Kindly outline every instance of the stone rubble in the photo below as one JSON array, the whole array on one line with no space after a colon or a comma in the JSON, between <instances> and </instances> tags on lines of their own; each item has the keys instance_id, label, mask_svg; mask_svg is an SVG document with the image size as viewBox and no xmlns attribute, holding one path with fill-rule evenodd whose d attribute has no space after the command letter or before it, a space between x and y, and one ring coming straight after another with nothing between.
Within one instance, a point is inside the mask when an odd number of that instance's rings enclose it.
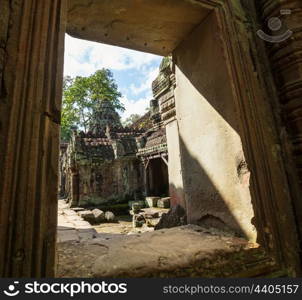
<instances>
[{"instance_id":1,"label":"stone rubble","mask_svg":"<svg viewBox=\"0 0 302 300\"><path fill-rule=\"evenodd\" d=\"M146 226L140 226L144 228L133 228L131 221L123 220L122 216L118 218L111 212L104 212L98 209L90 211L76 208L74 212L74 208L70 208L68 204L63 200L59 200L58 205L58 218L57 241L58 244L69 242L79 242L83 240L93 240L96 238L102 238L110 236L123 236L136 234L154 229Z\"/></svg>"},{"instance_id":2,"label":"stone rubble","mask_svg":"<svg viewBox=\"0 0 302 300\"><path fill-rule=\"evenodd\" d=\"M97 209L93 209L92 212L93 213L95 222L98 223L104 222L106 220L105 217L105 213L101 210Z\"/></svg>"},{"instance_id":3,"label":"stone rubble","mask_svg":"<svg viewBox=\"0 0 302 300\"><path fill-rule=\"evenodd\" d=\"M107 211L105 214L105 220L108 222L114 222L115 220L115 215L111 212Z\"/></svg>"},{"instance_id":4,"label":"stone rubble","mask_svg":"<svg viewBox=\"0 0 302 300\"><path fill-rule=\"evenodd\" d=\"M133 227L136 228L142 227L145 225L148 227L154 227L159 223L161 216L167 213L168 213L169 209L153 208L147 208L141 209L137 211L133 210L129 211L132 216L133 223Z\"/></svg>"}]
</instances>

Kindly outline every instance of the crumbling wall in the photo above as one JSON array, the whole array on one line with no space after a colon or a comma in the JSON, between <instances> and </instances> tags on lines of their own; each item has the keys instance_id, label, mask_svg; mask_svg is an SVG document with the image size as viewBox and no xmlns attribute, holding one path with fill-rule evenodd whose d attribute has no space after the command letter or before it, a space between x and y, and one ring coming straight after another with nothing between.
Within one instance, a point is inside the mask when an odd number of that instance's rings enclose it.
<instances>
[{"instance_id":1,"label":"crumbling wall","mask_svg":"<svg viewBox=\"0 0 302 300\"><path fill-rule=\"evenodd\" d=\"M143 177L141 174L140 162L132 152L136 149L134 137L130 137L120 140L96 136L88 138L83 134L79 134L75 131L67 147L61 144L60 167L60 197L67 199L71 206L94 206L110 204L134 200L142 194L143 186Z\"/></svg>"},{"instance_id":2,"label":"crumbling wall","mask_svg":"<svg viewBox=\"0 0 302 300\"><path fill-rule=\"evenodd\" d=\"M109 161L99 165L83 165L78 167L79 185L79 190L78 203L73 203L81 206L98 205L113 202L121 202L129 200L134 200L135 196L141 189L139 164L136 159L125 159L123 160L115 160L111 162Z\"/></svg>"}]
</instances>

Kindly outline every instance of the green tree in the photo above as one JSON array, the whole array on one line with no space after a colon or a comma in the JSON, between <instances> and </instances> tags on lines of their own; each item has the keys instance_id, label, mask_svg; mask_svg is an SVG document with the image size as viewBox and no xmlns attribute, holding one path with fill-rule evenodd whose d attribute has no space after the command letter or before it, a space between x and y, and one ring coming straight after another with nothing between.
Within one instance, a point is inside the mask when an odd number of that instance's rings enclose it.
<instances>
[{"instance_id":1,"label":"green tree","mask_svg":"<svg viewBox=\"0 0 302 300\"><path fill-rule=\"evenodd\" d=\"M96 115L96 111L102 107L101 103L104 101L110 101L114 109L121 111L124 111L124 107L120 100L121 94L118 90L117 84L115 83L112 72L107 69L102 69L97 71L89 77L80 77L72 78L68 76L64 78L63 89L63 99L61 123L61 139L65 141L70 139L72 127L76 126L85 132L87 132L90 124L94 115Z\"/></svg>"},{"instance_id":2,"label":"green tree","mask_svg":"<svg viewBox=\"0 0 302 300\"><path fill-rule=\"evenodd\" d=\"M138 114L131 114L123 123L124 126L130 126L132 125L139 120L142 116Z\"/></svg>"}]
</instances>

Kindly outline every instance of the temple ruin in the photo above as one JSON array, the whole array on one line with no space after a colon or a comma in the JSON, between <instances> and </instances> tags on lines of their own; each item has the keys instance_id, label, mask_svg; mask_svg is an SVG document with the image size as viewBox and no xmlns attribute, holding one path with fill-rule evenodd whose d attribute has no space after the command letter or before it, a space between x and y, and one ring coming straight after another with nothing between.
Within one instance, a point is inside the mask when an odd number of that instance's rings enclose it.
<instances>
[{"instance_id":1,"label":"temple ruin","mask_svg":"<svg viewBox=\"0 0 302 300\"><path fill-rule=\"evenodd\" d=\"M169 99L165 99L165 102L161 103L159 95L164 96L166 90L170 88L170 80L172 63L171 58L167 57L162 62L157 79L153 82L153 92L155 99L150 101L150 111L131 127L123 127L118 114L109 101L102 101L99 115L93 118L93 123L89 126L87 134L74 128L72 137L69 143L61 143L60 162L60 181L59 194L61 198L65 198L71 207L79 207L134 200L141 200L147 196L164 197L169 197L168 160L168 150L165 126L163 120L167 111L162 108ZM148 118L146 124L142 125L144 119ZM173 89L171 93L173 99Z\"/></svg>"},{"instance_id":2,"label":"temple ruin","mask_svg":"<svg viewBox=\"0 0 302 300\"><path fill-rule=\"evenodd\" d=\"M58 275L57 257L64 257L69 265L76 266L76 259L65 254L71 249L83 256L89 254L82 275L93 277L172 277L296 277L302 275L301 252L302 229L301 174L301 90L302 77L301 58L302 39L301 32L302 4L300 0L139 0L43 0L5 0L0 3L0 271L1 277L52 277ZM151 53L171 58L163 61L159 75L153 84L150 118L151 126L146 130L121 128L112 110L107 106L108 114L96 117L89 133L74 132L71 143L61 146L64 155L60 158L60 128L65 32L75 37ZM76 206L92 201L110 201L118 198L135 200L147 196L170 197L171 213L181 210L185 215L187 224L117 240L95 237L93 246L87 242L85 231L76 232L78 242L57 248L57 214L67 208L58 206L58 187L60 183L62 195ZM276 30L267 22L273 17L279 17L283 26ZM265 32L269 40L262 39L259 33ZM158 251L147 252L153 245Z\"/></svg>"},{"instance_id":3,"label":"temple ruin","mask_svg":"<svg viewBox=\"0 0 302 300\"><path fill-rule=\"evenodd\" d=\"M63 198L67 198L71 206L84 206L96 204L103 204L112 200L119 201L135 199L137 193L141 192L143 184L140 179L142 177L139 163L136 157L137 148L136 139L141 133L140 131L122 127L118 115L112 107L110 101L101 104L107 106L101 109L102 113L97 117L95 126L90 127L88 133L73 131L72 139L70 143L61 145L60 169L61 178L60 195Z\"/></svg>"}]
</instances>

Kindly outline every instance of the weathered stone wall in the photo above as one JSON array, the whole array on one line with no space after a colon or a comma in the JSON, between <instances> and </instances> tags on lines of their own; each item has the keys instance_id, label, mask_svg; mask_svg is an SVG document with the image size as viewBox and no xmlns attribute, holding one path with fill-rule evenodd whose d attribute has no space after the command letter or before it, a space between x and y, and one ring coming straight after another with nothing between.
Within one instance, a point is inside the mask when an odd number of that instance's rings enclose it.
<instances>
[{"instance_id":1,"label":"weathered stone wall","mask_svg":"<svg viewBox=\"0 0 302 300\"><path fill-rule=\"evenodd\" d=\"M301 99L302 95L302 17L302 2L297 0L279 1L281 0L262 0L258 5L258 13L263 22L263 29L268 35L277 36L289 30L293 33L291 36L280 43L265 43L272 73L276 84L277 100L275 104L280 123L280 137L283 143L284 151L287 161L287 172L291 185L291 192L293 199L293 203L299 227L300 241L302 240L302 203L301 199L302 187L302 103ZM271 18L280 16L282 23L282 31L270 32L266 22ZM291 14L285 15L281 15L281 9L289 10Z\"/></svg>"},{"instance_id":2,"label":"weathered stone wall","mask_svg":"<svg viewBox=\"0 0 302 300\"><path fill-rule=\"evenodd\" d=\"M135 199L135 194L141 190L139 167L139 161L135 159L126 159L124 160L118 160L105 163L99 166L79 166L78 172L79 182L79 197L77 205L81 206L86 205L97 205L109 203L113 201L121 202Z\"/></svg>"},{"instance_id":3,"label":"weathered stone wall","mask_svg":"<svg viewBox=\"0 0 302 300\"><path fill-rule=\"evenodd\" d=\"M60 167L61 178L60 197L67 198L71 206L94 206L126 201L133 200L142 195L143 185L143 176L141 176L141 168L139 159L136 158L135 152L127 156L126 149L129 145L129 151L135 151L135 147L133 148L134 137L123 140L112 140L105 138L93 138L87 139L92 141L85 144L85 139L75 132L67 148L61 146Z\"/></svg>"},{"instance_id":4,"label":"weathered stone wall","mask_svg":"<svg viewBox=\"0 0 302 300\"><path fill-rule=\"evenodd\" d=\"M216 16L213 12L177 48L173 53L173 57L176 64L176 79L177 85L175 90L176 106L176 113L179 126L181 159L182 163L182 171L188 219L189 223L208 223L213 226L228 227L251 239L255 239L256 232L251 222L254 215L249 188L250 173L247 166L243 152L239 128L239 118L237 114L232 87L232 80L229 73Z\"/></svg>"},{"instance_id":5,"label":"weathered stone wall","mask_svg":"<svg viewBox=\"0 0 302 300\"><path fill-rule=\"evenodd\" d=\"M2 0L0 4L0 181L0 277L31 277L54 276L57 208L58 157L59 151L59 130L63 68L65 4L65 0Z\"/></svg>"}]
</instances>

